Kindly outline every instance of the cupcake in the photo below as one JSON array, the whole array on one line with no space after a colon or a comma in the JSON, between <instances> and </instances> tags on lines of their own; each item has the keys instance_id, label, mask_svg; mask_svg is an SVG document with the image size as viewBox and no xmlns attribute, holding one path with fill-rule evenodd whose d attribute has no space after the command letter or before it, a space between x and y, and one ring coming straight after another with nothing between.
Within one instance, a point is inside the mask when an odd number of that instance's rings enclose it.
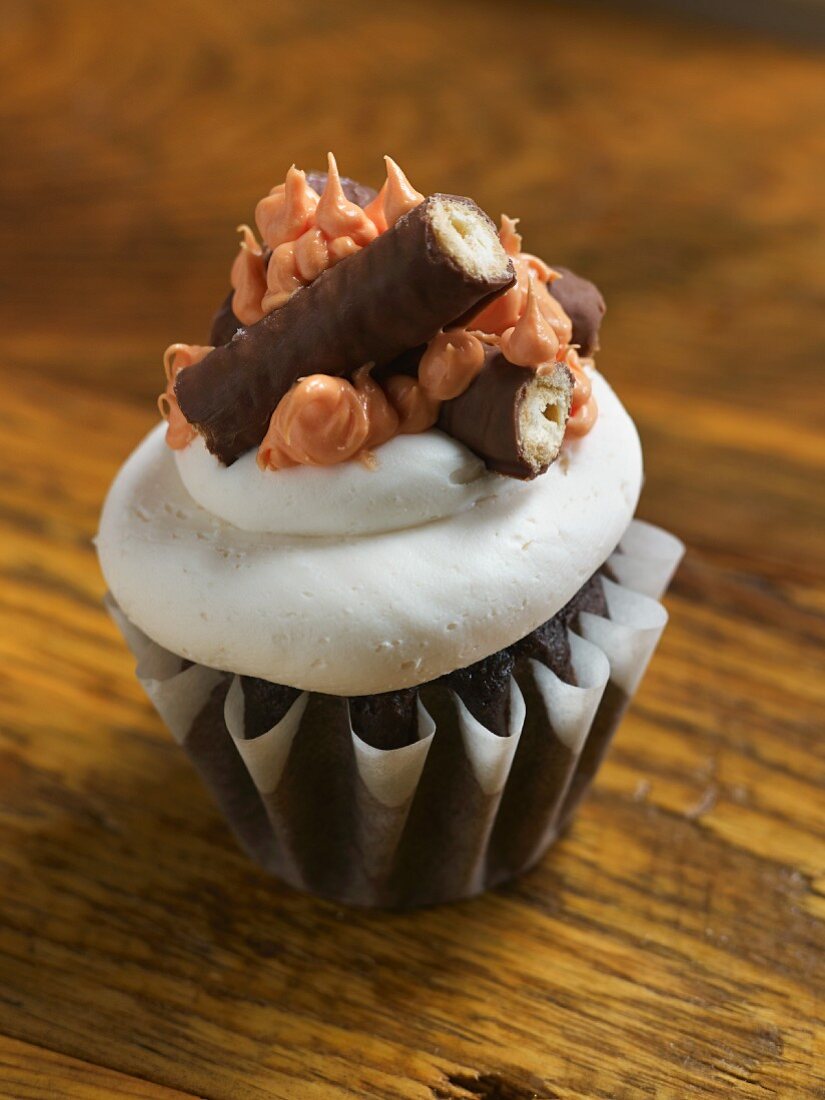
<instances>
[{"instance_id":1,"label":"cupcake","mask_svg":"<svg viewBox=\"0 0 825 1100\"><path fill-rule=\"evenodd\" d=\"M380 192L340 176L331 154L327 173L291 169L255 209L255 230L244 224L226 298L205 345L174 343L165 352L166 387L158 402L163 418L125 462L106 497L97 543L110 609L137 661L137 675L170 731L191 758L244 850L266 870L296 887L348 904L407 907L471 896L530 867L560 834L591 781L666 623L661 597L683 551L674 537L633 519L642 480L642 455L635 426L595 364L604 301L592 282L524 251L516 220L504 215L498 227L469 197L419 194L390 158Z\"/></svg>"}]
</instances>

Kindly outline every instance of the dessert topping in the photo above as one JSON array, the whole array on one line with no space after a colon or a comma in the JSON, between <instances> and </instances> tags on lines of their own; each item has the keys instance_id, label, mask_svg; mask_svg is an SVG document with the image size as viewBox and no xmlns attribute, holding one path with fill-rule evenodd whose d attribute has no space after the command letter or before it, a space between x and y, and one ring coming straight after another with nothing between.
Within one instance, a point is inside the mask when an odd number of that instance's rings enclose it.
<instances>
[{"instance_id":1,"label":"dessert topping","mask_svg":"<svg viewBox=\"0 0 825 1100\"><path fill-rule=\"evenodd\" d=\"M263 440L278 403L301 377L318 373L348 377L367 362L381 366L428 341L478 305L509 289L515 279L513 267L488 217L469 199L436 194L413 208L365 248L335 266L255 324L239 331L229 344L215 349L193 370L178 376L175 391L184 416L202 433L209 449L227 465ZM277 247L269 264L276 261Z\"/></svg>"},{"instance_id":2,"label":"dessert topping","mask_svg":"<svg viewBox=\"0 0 825 1100\"><path fill-rule=\"evenodd\" d=\"M439 401L445 401L457 396L466 389L484 365L484 345L478 336L464 329L458 329L439 333L429 342L418 366L418 379L425 392L432 398Z\"/></svg>"},{"instance_id":3,"label":"dessert topping","mask_svg":"<svg viewBox=\"0 0 825 1100\"><path fill-rule=\"evenodd\" d=\"M244 325L252 324L261 319L264 313L261 303L266 290L266 277L262 249L249 226L242 223L236 230L242 234L240 249L231 269L230 281L234 291L232 299L232 310L236 318Z\"/></svg>"},{"instance_id":4,"label":"dessert topping","mask_svg":"<svg viewBox=\"0 0 825 1100\"><path fill-rule=\"evenodd\" d=\"M167 420L166 443L171 449L181 449L189 444L196 434L195 428L190 424L180 410L174 388L175 380L181 371L202 360L213 348L209 346L190 345L182 343L176 343L169 346L164 353L163 362L167 383L165 391L158 398L158 407L163 418Z\"/></svg>"},{"instance_id":5,"label":"dessert topping","mask_svg":"<svg viewBox=\"0 0 825 1100\"><path fill-rule=\"evenodd\" d=\"M571 402L572 378L566 364L557 362L535 371L513 364L494 346L488 346L485 355L485 365L465 392L442 406L438 426L482 457L489 468L511 477L529 479L543 472L557 457L563 441Z\"/></svg>"},{"instance_id":6,"label":"dessert topping","mask_svg":"<svg viewBox=\"0 0 825 1100\"><path fill-rule=\"evenodd\" d=\"M220 314L220 332L232 338L216 349L174 344L167 354L167 390L158 401L168 421L169 446L182 447L200 430L209 448L226 464L257 445L259 465L274 469L297 464L327 465L366 455L396 434L423 431L436 423L468 444L494 468L523 478L541 471L558 451L560 429L573 438L589 431L598 415L583 357L596 348L604 303L595 285L523 251L517 220L503 214L496 241L489 220L470 200L438 195L425 200L391 158L385 156L386 180L379 193L341 176L330 152L327 172L304 173L294 166L255 210L263 245L246 225L231 273L233 292ZM180 376L181 369L197 364L199 369Z\"/></svg>"}]
</instances>

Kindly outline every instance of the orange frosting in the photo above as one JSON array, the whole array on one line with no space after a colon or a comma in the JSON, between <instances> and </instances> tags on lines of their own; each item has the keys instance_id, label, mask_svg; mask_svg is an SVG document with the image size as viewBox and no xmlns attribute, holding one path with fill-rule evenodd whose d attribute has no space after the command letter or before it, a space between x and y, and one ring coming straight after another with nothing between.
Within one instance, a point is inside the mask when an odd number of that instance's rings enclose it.
<instances>
[{"instance_id":1,"label":"orange frosting","mask_svg":"<svg viewBox=\"0 0 825 1100\"><path fill-rule=\"evenodd\" d=\"M560 348L560 342L555 330L548 322L540 307L536 287L535 276L531 276L529 281L526 305L523 313L514 326L503 333L501 339L501 347L507 359L516 365L534 368L542 368L554 363Z\"/></svg>"},{"instance_id":2,"label":"orange frosting","mask_svg":"<svg viewBox=\"0 0 825 1100\"><path fill-rule=\"evenodd\" d=\"M365 446L369 433L369 422L364 403L351 382L341 378L317 374L300 380L286 394L273 413L267 433L258 451L257 460L261 468L279 469L298 464L313 465L332 465L354 457Z\"/></svg>"},{"instance_id":3,"label":"orange frosting","mask_svg":"<svg viewBox=\"0 0 825 1100\"><path fill-rule=\"evenodd\" d=\"M261 303L266 290L266 277L262 257L262 250L249 226L239 225L237 231L243 234L239 252L231 268L230 281L234 291L232 302L232 311L242 324L247 325L257 322L264 314Z\"/></svg>"},{"instance_id":4,"label":"orange frosting","mask_svg":"<svg viewBox=\"0 0 825 1100\"><path fill-rule=\"evenodd\" d=\"M582 362L575 348L569 348L565 360L574 377L574 388L572 398L573 407L577 407L588 402L591 397L592 387L590 379L584 371Z\"/></svg>"},{"instance_id":5,"label":"orange frosting","mask_svg":"<svg viewBox=\"0 0 825 1100\"><path fill-rule=\"evenodd\" d=\"M573 325L559 302L550 294L547 284L559 276L540 258L523 251L517 220L503 214L498 237L514 264L517 282L472 319L473 330L457 329L439 333L428 343L415 377L395 375L381 385L371 378L371 363L359 369L351 380L315 374L296 382L275 409L257 457L261 468L279 469L300 464L331 465L357 456L371 462L371 451L397 434L422 432L436 424L441 403L465 392L485 364L485 344L498 345L511 363L540 372L563 360L572 372L574 385L567 431L571 437L584 435L593 425L598 414L589 379L575 348L570 346ZM423 200L396 163L386 155L386 181L375 199L364 210L345 196L334 155L328 154L328 179L320 199L307 183L305 173L291 166L285 180L256 205L255 219L264 242L272 252L265 272L261 248L249 226L240 226L241 246L232 268L233 312L244 325L283 305L297 289L314 281L324 271L366 246ZM184 447L196 434L178 408L173 386L176 373L207 355L210 348L175 343L164 355L168 386L158 403L168 422L167 441L171 447Z\"/></svg>"},{"instance_id":6,"label":"orange frosting","mask_svg":"<svg viewBox=\"0 0 825 1100\"><path fill-rule=\"evenodd\" d=\"M514 262L516 274L516 283L503 294L495 299L473 318L473 327L489 334L500 334L515 325L523 312L526 301L525 281L522 274L520 263L517 258Z\"/></svg>"},{"instance_id":7,"label":"orange frosting","mask_svg":"<svg viewBox=\"0 0 825 1100\"><path fill-rule=\"evenodd\" d=\"M318 196L307 182L305 173L292 165L286 175L285 183L276 187L256 205L255 218L260 233L265 243L273 250L285 242L294 241L310 227L313 216L319 204Z\"/></svg>"},{"instance_id":8,"label":"orange frosting","mask_svg":"<svg viewBox=\"0 0 825 1100\"><path fill-rule=\"evenodd\" d=\"M499 234L499 238L505 251L513 260L516 276L516 283L507 291L494 300L473 319L474 327L490 334L500 334L515 325L524 311L528 281L528 273L525 264L521 260L521 236L517 231L518 220L502 214Z\"/></svg>"},{"instance_id":9,"label":"orange frosting","mask_svg":"<svg viewBox=\"0 0 825 1100\"><path fill-rule=\"evenodd\" d=\"M300 242L289 241L278 245L271 254L266 273L266 292L262 301L262 314L267 313L283 305L297 289L304 285L298 274L296 252Z\"/></svg>"},{"instance_id":10,"label":"orange frosting","mask_svg":"<svg viewBox=\"0 0 825 1100\"><path fill-rule=\"evenodd\" d=\"M506 252L512 257L516 274L516 283L504 294L495 299L473 319L474 327L486 333L501 335L508 329L514 327L527 309L527 299L531 276L536 280L535 293L541 310L547 321L554 329L561 344L569 343L573 325L560 305L548 291L546 284L555 274L549 266L536 256L521 251L522 239L517 230L518 220L502 214L499 238Z\"/></svg>"},{"instance_id":11,"label":"orange frosting","mask_svg":"<svg viewBox=\"0 0 825 1100\"><path fill-rule=\"evenodd\" d=\"M519 218L510 218L507 214L502 214L500 223L499 238L503 248L508 255L514 258L521 254L522 238L517 229Z\"/></svg>"},{"instance_id":12,"label":"orange frosting","mask_svg":"<svg viewBox=\"0 0 825 1100\"><path fill-rule=\"evenodd\" d=\"M392 226L405 214L425 200L424 196L413 188L406 176L392 158L384 156L387 178L377 197L366 208L366 212L381 233Z\"/></svg>"},{"instance_id":13,"label":"orange frosting","mask_svg":"<svg viewBox=\"0 0 825 1100\"><path fill-rule=\"evenodd\" d=\"M369 244L378 234L378 230L363 208L347 198L342 187L336 160L331 151L328 155L328 179L316 209L314 223L324 234L330 242L339 237L349 237L358 248Z\"/></svg>"},{"instance_id":14,"label":"orange frosting","mask_svg":"<svg viewBox=\"0 0 825 1100\"><path fill-rule=\"evenodd\" d=\"M378 447L398 434L412 434L427 430L437 422L441 402L429 395L417 379L404 375L391 376L383 387L371 378L371 364L357 370L352 380L323 375L312 375L296 383L278 404L271 418L267 433L258 450L257 463L263 469L281 469L297 465L333 465L357 457L372 461L371 449Z\"/></svg>"},{"instance_id":15,"label":"orange frosting","mask_svg":"<svg viewBox=\"0 0 825 1100\"><path fill-rule=\"evenodd\" d=\"M326 239L321 229L317 227L313 227L305 232L295 243L294 257L296 274L303 283L310 283L330 265L329 253Z\"/></svg>"},{"instance_id":16,"label":"orange frosting","mask_svg":"<svg viewBox=\"0 0 825 1100\"><path fill-rule=\"evenodd\" d=\"M399 416L383 389L370 376L371 366L367 365L357 370L352 381L324 375L313 375L296 383L278 405L271 419L267 434L258 451L257 461L261 468L277 469L302 464L323 466L336 464L360 455L370 459L369 450L386 442L399 431Z\"/></svg>"},{"instance_id":17,"label":"orange frosting","mask_svg":"<svg viewBox=\"0 0 825 1100\"><path fill-rule=\"evenodd\" d=\"M580 437L588 433L595 424L598 414L597 404L592 394L592 384L584 369L585 362L592 363L592 360L581 360L575 348L570 347L565 357L565 362L573 375L574 383L570 416L567 423L566 432L572 437Z\"/></svg>"},{"instance_id":18,"label":"orange frosting","mask_svg":"<svg viewBox=\"0 0 825 1100\"><path fill-rule=\"evenodd\" d=\"M431 428L437 421L440 408L440 402L430 397L418 380L406 375L396 375L390 377L385 384L388 398L399 416L398 434L414 434Z\"/></svg>"},{"instance_id":19,"label":"orange frosting","mask_svg":"<svg viewBox=\"0 0 825 1100\"><path fill-rule=\"evenodd\" d=\"M546 284L559 276L541 258L529 253L522 252L519 257L525 262L528 272L535 275L538 281L542 284Z\"/></svg>"},{"instance_id":20,"label":"orange frosting","mask_svg":"<svg viewBox=\"0 0 825 1100\"><path fill-rule=\"evenodd\" d=\"M202 346L176 343L169 346L164 353L163 362L167 383L165 391L158 397L158 409L168 424L165 439L168 446L173 449L182 449L190 443L196 434L194 427L187 421L180 409L174 389L174 382L180 371L200 361L213 350L213 346Z\"/></svg>"},{"instance_id":21,"label":"orange frosting","mask_svg":"<svg viewBox=\"0 0 825 1100\"><path fill-rule=\"evenodd\" d=\"M337 262L358 251L360 247L350 236L341 236L333 239L329 243L329 266L334 266Z\"/></svg>"},{"instance_id":22,"label":"orange frosting","mask_svg":"<svg viewBox=\"0 0 825 1100\"><path fill-rule=\"evenodd\" d=\"M371 376L371 365L366 365L355 372L353 383L366 412L369 426L365 447L367 449L378 447L396 435L399 429L399 415L384 390Z\"/></svg>"},{"instance_id":23,"label":"orange frosting","mask_svg":"<svg viewBox=\"0 0 825 1100\"><path fill-rule=\"evenodd\" d=\"M440 333L430 341L419 364L418 379L426 394L432 399L443 401L456 397L465 391L481 369L485 360L484 345L478 337L462 329Z\"/></svg>"},{"instance_id":24,"label":"orange frosting","mask_svg":"<svg viewBox=\"0 0 825 1100\"><path fill-rule=\"evenodd\" d=\"M541 311L545 319L554 330L561 345L568 345L572 337L572 322L560 303L550 294L544 279L533 275L532 280L540 279L536 284L536 292L539 299Z\"/></svg>"},{"instance_id":25,"label":"orange frosting","mask_svg":"<svg viewBox=\"0 0 825 1100\"><path fill-rule=\"evenodd\" d=\"M254 255L262 252L251 232L245 228L241 252L232 268L233 311L244 324L254 323L267 313L282 306L297 289L312 282L324 271L367 245L405 213L423 200L394 161L385 156L387 179L378 196L365 210L348 199L344 193L335 156L328 153L328 180L320 199L307 182L305 173L291 165L284 183L277 186L256 205L255 219L263 241L273 252L266 269L254 264Z\"/></svg>"},{"instance_id":26,"label":"orange frosting","mask_svg":"<svg viewBox=\"0 0 825 1100\"><path fill-rule=\"evenodd\" d=\"M499 234L501 245L510 257L523 259L526 263L527 267L541 282L548 282L553 276L558 277L546 263L538 257L522 251L522 237L517 230L519 220L502 213Z\"/></svg>"},{"instance_id":27,"label":"orange frosting","mask_svg":"<svg viewBox=\"0 0 825 1100\"><path fill-rule=\"evenodd\" d=\"M591 430L597 420L598 410L595 399L591 397L586 403L572 410L566 426L566 434L574 438L583 436Z\"/></svg>"}]
</instances>

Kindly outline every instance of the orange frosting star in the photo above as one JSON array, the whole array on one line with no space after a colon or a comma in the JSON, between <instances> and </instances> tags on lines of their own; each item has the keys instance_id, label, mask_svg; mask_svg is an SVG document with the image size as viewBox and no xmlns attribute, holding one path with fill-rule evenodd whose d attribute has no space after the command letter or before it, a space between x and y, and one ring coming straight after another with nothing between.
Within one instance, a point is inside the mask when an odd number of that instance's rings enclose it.
<instances>
[{"instance_id":1,"label":"orange frosting star","mask_svg":"<svg viewBox=\"0 0 825 1100\"><path fill-rule=\"evenodd\" d=\"M526 309L514 327L507 329L502 335L501 342L502 350L509 361L517 365L534 368L546 366L554 362L560 346L558 336L541 311L535 288L535 278L531 277L528 286Z\"/></svg>"},{"instance_id":2,"label":"orange frosting star","mask_svg":"<svg viewBox=\"0 0 825 1100\"><path fill-rule=\"evenodd\" d=\"M324 191L318 203L315 213L314 223L325 235L331 241L341 237L349 237L359 247L369 244L378 234L376 226L361 207L347 198L342 188L336 160L331 151L328 155L328 176Z\"/></svg>"},{"instance_id":3,"label":"orange frosting star","mask_svg":"<svg viewBox=\"0 0 825 1100\"><path fill-rule=\"evenodd\" d=\"M517 229L519 218L510 218L507 214L502 214L500 223L499 238L503 248L508 255L512 257L516 257L521 253L522 238Z\"/></svg>"},{"instance_id":4,"label":"orange frosting star","mask_svg":"<svg viewBox=\"0 0 825 1100\"><path fill-rule=\"evenodd\" d=\"M417 379L404 375L393 375L386 381L385 386L388 398L399 416L398 434L414 434L431 428L437 421L440 409L440 402L429 397Z\"/></svg>"},{"instance_id":5,"label":"orange frosting star","mask_svg":"<svg viewBox=\"0 0 825 1100\"><path fill-rule=\"evenodd\" d=\"M329 241L328 252L329 250L329 266L333 266L340 261L360 250L359 246L351 236L340 236Z\"/></svg>"},{"instance_id":6,"label":"orange frosting star","mask_svg":"<svg viewBox=\"0 0 825 1100\"><path fill-rule=\"evenodd\" d=\"M283 243L295 240L309 228L319 203L318 195L307 183L305 173L292 165L286 175L285 183L275 188L257 204L255 214L256 224L265 243L273 250Z\"/></svg>"},{"instance_id":7,"label":"orange frosting star","mask_svg":"<svg viewBox=\"0 0 825 1100\"><path fill-rule=\"evenodd\" d=\"M365 446L369 432L369 422L364 403L352 383L342 378L316 374L302 379L293 386L278 404L272 416L269 428L257 454L258 465L263 469L278 469L297 464L323 466L337 464L353 457Z\"/></svg>"},{"instance_id":8,"label":"orange frosting star","mask_svg":"<svg viewBox=\"0 0 825 1100\"><path fill-rule=\"evenodd\" d=\"M320 228L315 226L304 233L295 243L295 267L298 277L307 284L313 281L330 265L329 251L326 238Z\"/></svg>"},{"instance_id":9,"label":"orange frosting star","mask_svg":"<svg viewBox=\"0 0 825 1100\"><path fill-rule=\"evenodd\" d=\"M429 342L418 366L418 379L429 398L440 401L450 400L464 392L481 370L485 361L484 345L476 335L461 329L440 333Z\"/></svg>"},{"instance_id":10,"label":"orange frosting star","mask_svg":"<svg viewBox=\"0 0 825 1100\"><path fill-rule=\"evenodd\" d=\"M392 158L385 155L384 159L386 168L387 178L378 195L366 208L366 212L376 225L379 231L383 232L394 225L402 216L424 201L424 196L413 187L404 173Z\"/></svg>"},{"instance_id":11,"label":"orange frosting star","mask_svg":"<svg viewBox=\"0 0 825 1100\"><path fill-rule=\"evenodd\" d=\"M354 372L353 383L366 412L369 426L364 449L378 447L397 434L399 426L399 416L382 387L371 378L372 365L367 365Z\"/></svg>"},{"instance_id":12,"label":"orange frosting star","mask_svg":"<svg viewBox=\"0 0 825 1100\"><path fill-rule=\"evenodd\" d=\"M234 291L232 302L232 311L241 323L246 325L252 324L261 319L264 314L261 303L266 290L266 278L262 256L262 250L249 226L244 224L237 227L237 231L243 233L239 252L233 264L230 275L230 281Z\"/></svg>"},{"instance_id":13,"label":"orange frosting star","mask_svg":"<svg viewBox=\"0 0 825 1100\"><path fill-rule=\"evenodd\" d=\"M565 362L573 375L574 383L571 406L571 411L566 430L571 438L581 437L590 431L595 423L598 415L597 403L592 395L592 383L584 369L584 364L575 348L571 347L566 353Z\"/></svg>"},{"instance_id":14,"label":"orange frosting star","mask_svg":"<svg viewBox=\"0 0 825 1100\"><path fill-rule=\"evenodd\" d=\"M291 241L282 244L275 248L271 255L267 269L266 292L262 302L262 313L268 313L284 304L303 283L298 274L296 254L297 242Z\"/></svg>"},{"instance_id":15,"label":"orange frosting star","mask_svg":"<svg viewBox=\"0 0 825 1100\"><path fill-rule=\"evenodd\" d=\"M194 439L196 432L193 426L187 421L179 407L174 388L175 380L180 371L200 361L210 352L215 349L211 346L202 346L176 343L169 346L164 353L163 362L167 383L165 391L158 397L158 409L168 424L165 439L168 446L172 449L183 449Z\"/></svg>"},{"instance_id":16,"label":"orange frosting star","mask_svg":"<svg viewBox=\"0 0 825 1100\"><path fill-rule=\"evenodd\" d=\"M586 403L572 410L566 426L566 434L573 438L577 438L586 435L592 428L596 422L598 415L598 409L595 398L591 397Z\"/></svg>"}]
</instances>

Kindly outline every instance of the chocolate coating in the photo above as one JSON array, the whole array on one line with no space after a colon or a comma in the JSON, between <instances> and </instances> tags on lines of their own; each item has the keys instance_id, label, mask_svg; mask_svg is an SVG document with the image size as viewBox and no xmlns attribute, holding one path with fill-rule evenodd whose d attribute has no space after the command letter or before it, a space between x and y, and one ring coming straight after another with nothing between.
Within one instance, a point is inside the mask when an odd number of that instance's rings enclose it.
<instances>
[{"instance_id":1,"label":"chocolate coating","mask_svg":"<svg viewBox=\"0 0 825 1100\"><path fill-rule=\"evenodd\" d=\"M383 366L376 368L372 375L375 380L383 382L390 377L400 374L416 378L420 361L426 349L426 345L421 345L406 351Z\"/></svg>"},{"instance_id":2,"label":"chocolate coating","mask_svg":"<svg viewBox=\"0 0 825 1100\"><path fill-rule=\"evenodd\" d=\"M548 283L548 289L551 294L561 305L572 321L572 343L578 344L582 355L589 356L599 349L599 331L606 308L605 300L595 284L564 267L553 267L562 277Z\"/></svg>"},{"instance_id":3,"label":"chocolate coating","mask_svg":"<svg viewBox=\"0 0 825 1100\"><path fill-rule=\"evenodd\" d=\"M443 404L437 426L464 444L483 459L488 468L517 479L531 479L544 471L555 456L549 457L547 462L537 463L528 453L521 435L520 418L521 407L527 396L529 388L541 384L534 371L510 363L496 347L486 347L485 352L486 362L480 373L464 393ZM569 374L561 365L556 373L570 392Z\"/></svg>"},{"instance_id":4,"label":"chocolate coating","mask_svg":"<svg viewBox=\"0 0 825 1100\"><path fill-rule=\"evenodd\" d=\"M253 325L240 329L226 346L217 347L200 362L179 373L174 389L183 414L202 434L209 449L227 466L262 440L276 405L298 378L313 373L345 377L365 363L385 364L409 349L427 342L435 333L481 301L507 290L516 280L512 263L506 256L493 276L484 279L461 266L443 247L433 227L433 220L447 204L461 203L482 231L495 234L493 223L471 200L435 194L420 204L369 245L319 276L312 284L295 292L286 304Z\"/></svg>"},{"instance_id":5,"label":"chocolate coating","mask_svg":"<svg viewBox=\"0 0 825 1100\"><path fill-rule=\"evenodd\" d=\"M213 318L210 333L209 342L213 347L218 347L228 343L242 325L240 321L233 313L232 306L234 291L230 291Z\"/></svg>"},{"instance_id":6,"label":"chocolate coating","mask_svg":"<svg viewBox=\"0 0 825 1100\"><path fill-rule=\"evenodd\" d=\"M342 189L347 199L364 208L377 197L377 192L374 188L347 177L340 177ZM320 196L323 192L328 178L328 172L319 170L311 170L306 173L307 184Z\"/></svg>"}]
</instances>

